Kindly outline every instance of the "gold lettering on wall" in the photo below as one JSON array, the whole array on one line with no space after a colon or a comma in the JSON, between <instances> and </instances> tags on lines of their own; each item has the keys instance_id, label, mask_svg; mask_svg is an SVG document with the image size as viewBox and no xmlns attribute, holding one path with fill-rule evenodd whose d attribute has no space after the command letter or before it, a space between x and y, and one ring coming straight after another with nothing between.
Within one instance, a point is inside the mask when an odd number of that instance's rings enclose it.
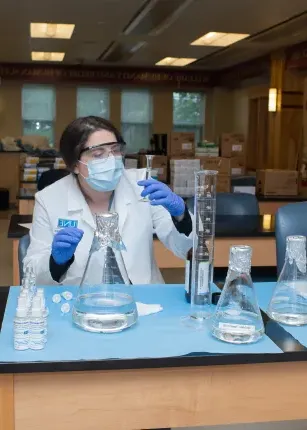
<instances>
[{"instance_id":1,"label":"gold lettering on wall","mask_svg":"<svg viewBox=\"0 0 307 430\"><path fill-rule=\"evenodd\" d=\"M130 70L111 68L78 68L74 66L63 66L53 67L33 65L0 65L0 77L4 79L20 79L37 82L48 81L75 81L73 80L92 82L118 83L133 84L133 85L154 84L169 85L174 87L178 87L183 84L200 88L213 85L213 75L205 72L196 72L187 70L182 72L165 70L157 71L153 69L136 69Z\"/></svg>"}]
</instances>

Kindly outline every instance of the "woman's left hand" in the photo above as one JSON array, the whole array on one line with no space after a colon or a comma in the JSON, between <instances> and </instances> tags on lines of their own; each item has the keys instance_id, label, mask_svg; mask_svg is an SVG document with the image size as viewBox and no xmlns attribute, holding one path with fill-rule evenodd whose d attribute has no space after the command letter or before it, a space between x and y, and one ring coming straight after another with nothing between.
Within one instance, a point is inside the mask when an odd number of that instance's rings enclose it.
<instances>
[{"instance_id":1,"label":"woman's left hand","mask_svg":"<svg viewBox=\"0 0 307 430\"><path fill-rule=\"evenodd\" d=\"M148 196L150 201L151 205L156 206L160 205L167 209L172 216L177 217L183 215L185 211L185 204L182 198L177 195L165 184L156 180L152 179L146 180L140 180L137 185L145 187L141 194L142 198Z\"/></svg>"}]
</instances>

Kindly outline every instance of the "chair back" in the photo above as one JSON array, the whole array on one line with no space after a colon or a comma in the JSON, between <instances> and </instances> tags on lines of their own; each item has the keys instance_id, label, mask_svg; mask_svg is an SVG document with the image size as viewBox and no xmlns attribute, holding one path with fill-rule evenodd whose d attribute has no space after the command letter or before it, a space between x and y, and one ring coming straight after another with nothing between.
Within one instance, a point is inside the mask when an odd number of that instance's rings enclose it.
<instances>
[{"instance_id":1,"label":"chair back","mask_svg":"<svg viewBox=\"0 0 307 430\"><path fill-rule=\"evenodd\" d=\"M292 235L298 235L307 236L307 202L300 202L298 203L292 203L284 206L278 209L276 216L275 226L276 248L277 266L277 270L278 276L282 269L284 263L286 248L286 237Z\"/></svg>"},{"instance_id":2,"label":"chair back","mask_svg":"<svg viewBox=\"0 0 307 430\"><path fill-rule=\"evenodd\" d=\"M235 176L231 178L231 186L249 186L256 187L256 177L252 176Z\"/></svg>"},{"instance_id":3,"label":"chair back","mask_svg":"<svg viewBox=\"0 0 307 430\"><path fill-rule=\"evenodd\" d=\"M24 236L19 240L18 251L18 257L19 269L20 285L23 277L23 261L26 255L28 247L29 247L30 243L30 235L28 234Z\"/></svg>"},{"instance_id":4,"label":"chair back","mask_svg":"<svg viewBox=\"0 0 307 430\"><path fill-rule=\"evenodd\" d=\"M259 205L256 196L250 194L244 193L217 193L216 198L216 215L250 215L259 216ZM186 204L190 212L194 214L194 197L191 197L186 200Z\"/></svg>"},{"instance_id":5,"label":"chair back","mask_svg":"<svg viewBox=\"0 0 307 430\"><path fill-rule=\"evenodd\" d=\"M51 170L43 172L40 177L37 184L37 190L40 191L47 187L48 186L61 179L68 175L70 173L65 169L51 169Z\"/></svg>"},{"instance_id":6,"label":"chair back","mask_svg":"<svg viewBox=\"0 0 307 430\"><path fill-rule=\"evenodd\" d=\"M245 193L217 193L216 202L216 215L239 215L241 216L248 215L259 216L259 206L257 198L254 195Z\"/></svg>"}]
</instances>

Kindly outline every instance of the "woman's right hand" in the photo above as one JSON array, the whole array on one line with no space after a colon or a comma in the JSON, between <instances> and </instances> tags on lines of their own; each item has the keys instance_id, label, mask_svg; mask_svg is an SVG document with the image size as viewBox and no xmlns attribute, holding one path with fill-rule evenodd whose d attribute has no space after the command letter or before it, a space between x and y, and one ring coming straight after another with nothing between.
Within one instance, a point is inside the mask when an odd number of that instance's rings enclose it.
<instances>
[{"instance_id":1,"label":"woman's right hand","mask_svg":"<svg viewBox=\"0 0 307 430\"><path fill-rule=\"evenodd\" d=\"M54 260L57 264L62 265L68 262L73 256L77 247L83 236L84 232L78 228L72 227L66 227L57 232L54 237L52 244L52 251L51 253Z\"/></svg>"}]
</instances>

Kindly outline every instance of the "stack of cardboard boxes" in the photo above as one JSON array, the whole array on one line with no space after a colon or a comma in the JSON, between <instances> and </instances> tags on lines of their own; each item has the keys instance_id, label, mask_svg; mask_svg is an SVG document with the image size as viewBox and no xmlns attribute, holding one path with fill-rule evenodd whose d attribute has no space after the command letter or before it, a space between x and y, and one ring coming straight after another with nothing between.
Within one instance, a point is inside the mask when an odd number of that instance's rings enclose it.
<instances>
[{"instance_id":1,"label":"stack of cardboard boxes","mask_svg":"<svg viewBox=\"0 0 307 430\"><path fill-rule=\"evenodd\" d=\"M171 159L170 164L170 183L171 187L174 192L182 197L190 197L194 196L195 192L195 172L200 171L200 163L198 159L194 159Z\"/></svg>"},{"instance_id":2,"label":"stack of cardboard boxes","mask_svg":"<svg viewBox=\"0 0 307 430\"><path fill-rule=\"evenodd\" d=\"M217 186L217 192L230 192L231 186L231 176L241 176L245 174L245 142L243 134L233 133L223 133L220 140L221 153L221 157L196 157L200 159L200 165L202 169L213 170L218 171Z\"/></svg>"},{"instance_id":3,"label":"stack of cardboard boxes","mask_svg":"<svg viewBox=\"0 0 307 430\"><path fill-rule=\"evenodd\" d=\"M221 157L228 160L229 164L229 176L241 176L245 175L246 171L245 164L245 149L246 147L245 142L244 135L239 133L223 133L220 139ZM230 185L228 190L230 192Z\"/></svg>"},{"instance_id":4,"label":"stack of cardboard boxes","mask_svg":"<svg viewBox=\"0 0 307 430\"><path fill-rule=\"evenodd\" d=\"M170 156L170 183L172 190L183 197L189 197L194 195L195 189L195 177L194 173L200 169L200 161L194 158L195 152L195 137L194 133L188 132L173 132L170 137L168 149L168 153Z\"/></svg>"},{"instance_id":5,"label":"stack of cardboard boxes","mask_svg":"<svg viewBox=\"0 0 307 430\"><path fill-rule=\"evenodd\" d=\"M240 176L245 174L245 140L243 134L233 133L223 133L220 140L220 144L221 156L218 156L218 150L215 144L205 146L198 150L195 156L195 135L191 132L172 132L168 141L168 146L167 151L168 157L160 155L156 155L153 160L153 170L157 171L157 179L164 182L170 182L173 190L183 196L188 196L193 195L194 179L194 171L201 169L214 170L218 171L217 188L217 192L230 192L231 186L231 176ZM146 167L146 156L140 156L140 167ZM170 162L170 175L168 175L168 159Z\"/></svg>"},{"instance_id":6,"label":"stack of cardboard boxes","mask_svg":"<svg viewBox=\"0 0 307 430\"><path fill-rule=\"evenodd\" d=\"M241 176L245 174L245 140L243 135L238 133L223 133L220 140L221 156L219 157L215 146L214 149L215 153L212 153L212 148L205 147L205 154L203 148L197 149L197 153L195 156L195 138L194 133L176 133L172 133L168 148L168 153L170 156L171 160L193 159L194 158L199 160L200 169L214 170L218 171L217 186L217 192L230 192L231 186L231 176ZM175 178L172 172L172 162L171 164L171 177ZM210 149L210 154L206 153Z\"/></svg>"}]
</instances>

